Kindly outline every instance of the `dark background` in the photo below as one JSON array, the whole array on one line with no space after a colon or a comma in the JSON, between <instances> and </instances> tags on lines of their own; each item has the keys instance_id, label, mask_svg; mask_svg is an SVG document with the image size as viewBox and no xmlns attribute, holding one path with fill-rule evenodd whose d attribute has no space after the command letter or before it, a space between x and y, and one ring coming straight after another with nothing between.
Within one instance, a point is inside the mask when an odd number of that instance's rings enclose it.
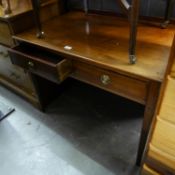
<instances>
[{"instance_id":1,"label":"dark background","mask_svg":"<svg viewBox=\"0 0 175 175\"><path fill-rule=\"evenodd\" d=\"M140 15L143 16L144 16L163 17L165 12L166 6L166 1L168 0L142 0L140 1L141 5L140 10ZM117 3L117 0L89 0L89 5L91 10L96 10L107 11L121 13L121 11ZM69 0L67 1L68 5L68 8L75 8L82 9L83 5L83 0ZM173 15L173 19L175 16L175 9ZM131 2L131 0L128 0L128 2Z\"/></svg>"}]
</instances>

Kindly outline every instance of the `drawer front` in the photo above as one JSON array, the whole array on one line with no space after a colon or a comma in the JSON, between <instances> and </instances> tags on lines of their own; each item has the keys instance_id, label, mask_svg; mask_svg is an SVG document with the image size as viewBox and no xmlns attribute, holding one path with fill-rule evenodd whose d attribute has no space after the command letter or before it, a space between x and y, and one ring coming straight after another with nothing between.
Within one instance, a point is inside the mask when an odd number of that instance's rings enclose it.
<instances>
[{"instance_id":1,"label":"drawer front","mask_svg":"<svg viewBox=\"0 0 175 175\"><path fill-rule=\"evenodd\" d=\"M82 63L78 62L74 62L74 72L72 76L73 77L80 80L88 83L94 85L103 89L122 96L145 105L146 100L147 88L147 82L128 77L120 74L115 73L99 68Z\"/></svg>"},{"instance_id":2,"label":"drawer front","mask_svg":"<svg viewBox=\"0 0 175 175\"><path fill-rule=\"evenodd\" d=\"M145 161L148 165L152 165L157 170L163 174L171 175L175 175L175 141L174 137L175 125L163 120L158 117L155 128L152 138L152 140L149 146L149 150Z\"/></svg>"},{"instance_id":3,"label":"drawer front","mask_svg":"<svg viewBox=\"0 0 175 175\"><path fill-rule=\"evenodd\" d=\"M12 38L10 30L8 24L4 22L0 22L0 43L5 45L12 46L14 44Z\"/></svg>"},{"instance_id":4,"label":"drawer front","mask_svg":"<svg viewBox=\"0 0 175 175\"><path fill-rule=\"evenodd\" d=\"M5 79L15 85L25 90L34 94L34 88L29 76L28 75L24 70L19 67L12 64L6 48L2 46L0 46L0 77Z\"/></svg>"},{"instance_id":5,"label":"drawer front","mask_svg":"<svg viewBox=\"0 0 175 175\"><path fill-rule=\"evenodd\" d=\"M175 113L174 115L175 107L175 101L174 103L175 95L175 79L174 79L170 77L168 77L168 79L165 92L164 95L160 109L159 116L162 119L170 122L175 125Z\"/></svg>"},{"instance_id":6,"label":"drawer front","mask_svg":"<svg viewBox=\"0 0 175 175\"><path fill-rule=\"evenodd\" d=\"M54 61L54 62L48 60L44 60L44 56L43 59L40 56L39 58L32 55L28 55L23 52L16 51L15 49L11 49L9 52L9 55L10 53L12 63L21 67L25 69L42 77L54 82L59 83L61 82L68 77L71 72L72 68L72 65L71 60L62 59L57 62ZM42 54L42 51L41 52Z\"/></svg>"},{"instance_id":7,"label":"drawer front","mask_svg":"<svg viewBox=\"0 0 175 175\"><path fill-rule=\"evenodd\" d=\"M175 131L175 125L170 123L166 121L161 119L158 117L154 132L153 137L152 135L152 140L151 144L154 146L167 154L171 155L171 156L175 157L175 139L174 135Z\"/></svg>"}]
</instances>

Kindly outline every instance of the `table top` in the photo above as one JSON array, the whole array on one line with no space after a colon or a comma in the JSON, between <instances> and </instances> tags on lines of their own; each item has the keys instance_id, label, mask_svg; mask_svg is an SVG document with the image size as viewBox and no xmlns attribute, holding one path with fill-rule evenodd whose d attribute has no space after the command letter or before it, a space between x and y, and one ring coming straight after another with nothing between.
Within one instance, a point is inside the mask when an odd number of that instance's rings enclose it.
<instances>
[{"instance_id":1,"label":"table top","mask_svg":"<svg viewBox=\"0 0 175 175\"><path fill-rule=\"evenodd\" d=\"M145 22L139 23L138 29L137 48L136 50L138 62L134 65L130 65L128 57L129 35L129 24L127 20L113 16L108 16L93 14L86 15L81 12L71 12L52 19L44 23L43 26L45 34L45 39L40 39L36 38L36 29L34 28L14 36L15 39L28 42L52 50L69 57L69 56L74 59L89 63L112 71L130 76L148 80L153 80L161 82L163 80L169 57L175 29L175 25L169 25L167 29L161 29L158 24Z\"/></svg>"}]
</instances>

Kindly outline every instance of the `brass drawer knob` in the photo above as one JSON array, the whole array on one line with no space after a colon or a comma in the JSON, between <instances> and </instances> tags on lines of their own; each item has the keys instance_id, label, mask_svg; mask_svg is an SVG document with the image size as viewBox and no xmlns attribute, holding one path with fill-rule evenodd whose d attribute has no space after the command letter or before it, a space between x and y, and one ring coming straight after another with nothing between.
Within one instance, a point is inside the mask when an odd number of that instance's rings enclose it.
<instances>
[{"instance_id":1,"label":"brass drawer knob","mask_svg":"<svg viewBox=\"0 0 175 175\"><path fill-rule=\"evenodd\" d=\"M34 68L34 63L30 61L29 60L28 65L30 68Z\"/></svg>"},{"instance_id":2,"label":"brass drawer knob","mask_svg":"<svg viewBox=\"0 0 175 175\"><path fill-rule=\"evenodd\" d=\"M101 83L104 85L108 85L110 82L110 77L107 75L102 75L101 78Z\"/></svg>"}]
</instances>

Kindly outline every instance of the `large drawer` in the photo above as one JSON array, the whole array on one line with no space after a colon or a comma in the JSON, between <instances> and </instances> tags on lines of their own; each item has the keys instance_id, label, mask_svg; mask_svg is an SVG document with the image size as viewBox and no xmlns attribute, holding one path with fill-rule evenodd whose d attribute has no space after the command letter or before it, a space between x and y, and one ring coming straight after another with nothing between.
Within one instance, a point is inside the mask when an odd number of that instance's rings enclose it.
<instances>
[{"instance_id":1,"label":"large drawer","mask_svg":"<svg viewBox=\"0 0 175 175\"><path fill-rule=\"evenodd\" d=\"M17 46L15 47L9 51L10 56L11 54L11 59L12 63L21 67L33 73L45 78L54 82L60 83L61 82L68 77L72 70L72 64L71 60L68 60L56 54L42 48L36 46L25 44L24 43Z\"/></svg>"},{"instance_id":2,"label":"large drawer","mask_svg":"<svg viewBox=\"0 0 175 175\"><path fill-rule=\"evenodd\" d=\"M130 77L125 76L114 72L99 68L98 67L85 64L86 63L75 62L74 65L74 72L72 75L72 77L77 79L88 83L94 85L103 89L122 96L145 105L146 99L148 86L148 82L147 81L143 81Z\"/></svg>"},{"instance_id":3,"label":"large drawer","mask_svg":"<svg viewBox=\"0 0 175 175\"><path fill-rule=\"evenodd\" d=\"M2 78L5 82L5 80L10 83L31 94L34 94L34 90L35 92L33 85L27 72L23 72L25 71L21 68L12 64L10 58L8 54L8 51L6 47L2 46L0 46L0 77L2 81Z\"/></svg>"}]
</instances>

